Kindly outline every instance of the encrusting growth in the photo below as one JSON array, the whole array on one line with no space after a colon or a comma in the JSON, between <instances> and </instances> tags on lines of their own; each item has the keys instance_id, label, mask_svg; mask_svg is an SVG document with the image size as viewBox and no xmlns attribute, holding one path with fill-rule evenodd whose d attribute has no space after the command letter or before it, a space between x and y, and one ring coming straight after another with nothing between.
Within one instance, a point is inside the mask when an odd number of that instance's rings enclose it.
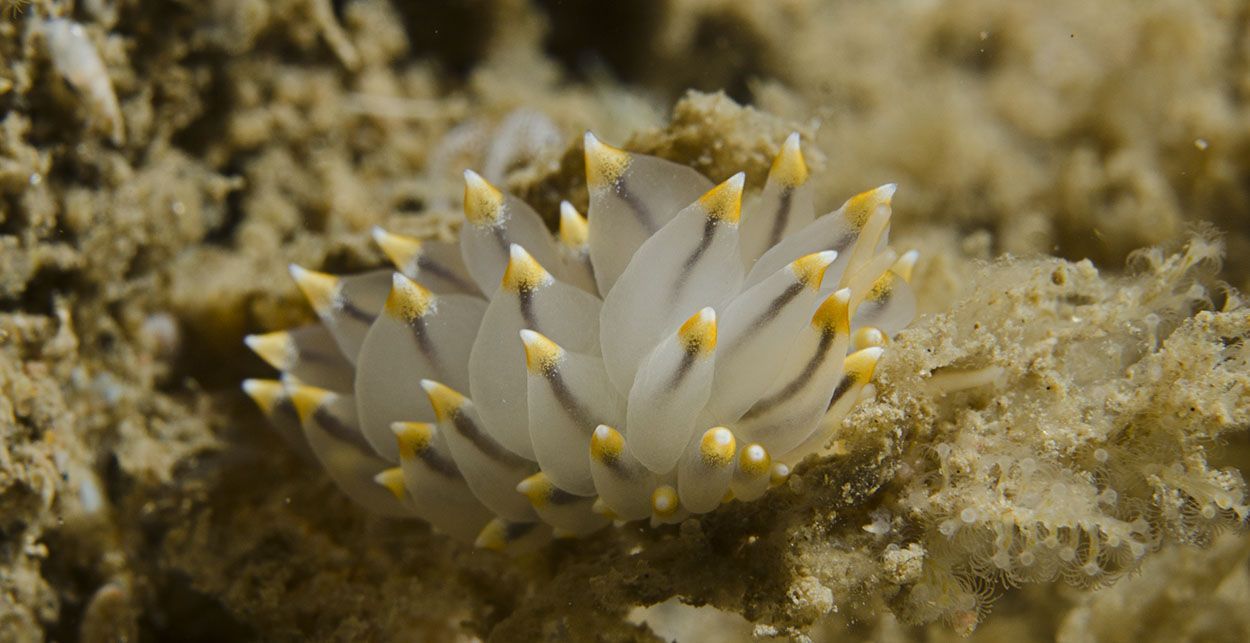
<instances>
[{"instance_id":1,"label":"encrusting growth","mask_svg":"<svg viewBox=\"0 0 1250 643\"><path fill-rule=\"evenodd\" d=\"M745 206L743 172L715 185L689 167L608 146L588 132L584 151L590 206L586 218L567 202L561 203L558 234L552 235L532 208L472 171L465 171L465 220L458 245L417 240L375 228L373 238L396 268L340 277L292 266L291 273L322 322L290 331L247 337L247 346L284 374L280 381L250 380L243 387L288 439L309 449L343 490L367 508L390 516L419 516L454 538L493 549L524 550L550 538L586 535L616 520L672 524L735 499L749 502L786 479L790 465L824 446L862 395L891 336L909 323L916 309L908 282L917 254L897 255L887 244L893 184L854 196L837 209L817 218L798 134L786 138L760 195Z\"/></svg>"}]
</instances>

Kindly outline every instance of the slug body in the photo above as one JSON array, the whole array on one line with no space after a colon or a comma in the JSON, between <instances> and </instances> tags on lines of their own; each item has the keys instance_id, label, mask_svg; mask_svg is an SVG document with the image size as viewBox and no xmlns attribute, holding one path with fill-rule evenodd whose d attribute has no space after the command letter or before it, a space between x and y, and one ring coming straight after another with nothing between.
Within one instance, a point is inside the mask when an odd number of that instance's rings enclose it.
<instances>
[{"instance_id":1,"label":"slug body","mask_svg":"<svg viewBox=\"0 0 1250 643\"><path fill-rule=\"evenodd\" d=\"M586 535L616 520L674 523L733 499L752 500L785 478L791 465L824 445L868 384L889 338L910 322L916 309L909 283L915 252L897 256L887 243L893 184L857 195L832 212L816 218L797 133L787 139L760 194L743 207L744 177L741 173L716 186L691 168L608 146L587 133L584 146L590 203L588 219L564 202L558 235L551 235L532 208L470 171L465 173L465 220L458 247L376 231L373 236L396 269L340 277L292 267L292 274L320 317L321 324L246 338L249 346L284 374L280 380L248 380L243 386L285 437L318 460L344 492L373 511L396 516L418 516L455 538L492 548L520 549L551 537Z\"/></svg>"}]
</instances>

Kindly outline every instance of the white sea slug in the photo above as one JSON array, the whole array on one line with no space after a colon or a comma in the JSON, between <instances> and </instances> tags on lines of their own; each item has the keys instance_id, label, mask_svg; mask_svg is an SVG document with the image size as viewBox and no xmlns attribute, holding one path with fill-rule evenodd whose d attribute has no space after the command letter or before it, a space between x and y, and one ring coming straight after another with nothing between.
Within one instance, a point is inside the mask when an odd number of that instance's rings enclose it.
<instances>
[{"instance_id":1,"label":"white sea slug","mask_svg":"<svg viewBox=\"0 0 1250 643\"><path fill-rule=\"evenodd\" d=\"M246 338L249 346L284 374L281 380L248 380L243 386L285 436L315 457L344 492L373 511L392 516L419 516L450 536L486 547L516 549L555 536L585 535L615 520L674 523L733 499L752 501L784 477L793 463L822 446L860 397L890 336L910 322L916 308L908 282L916 254L897 255L887 244L893 184L857 195L834 211L816 219L798 134L790 135L772 166L764 189L743 208L743 173L715 186L692 168L608 146L587 133L584 152L590 199L588 220L566 202L561 205L559 233L553 238L534 209L470 171L465 173L465 216L458 247L375 231L375 239L397 268L339 278L293 266L291 273L320 316L321 324Z\"/></svg>"}]
</instances>

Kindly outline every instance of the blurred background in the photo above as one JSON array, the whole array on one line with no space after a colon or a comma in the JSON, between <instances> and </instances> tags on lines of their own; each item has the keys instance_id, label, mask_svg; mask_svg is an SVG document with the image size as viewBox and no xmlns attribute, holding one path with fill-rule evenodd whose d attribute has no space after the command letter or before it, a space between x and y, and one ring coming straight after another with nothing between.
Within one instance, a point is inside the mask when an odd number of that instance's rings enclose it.
<instances>
[{"instance_id":1,"label":"blurred background","mask_svg":"<svg viewBox=\"0 0 1250 643\"><path fill-rule=\"evenodd\" d=\"M1214 230L1228 250L1217 276L1238 289L1250 288L1250 8L1243 0L893 0L637 0L0 0L0 460L0 640L200 640L375 637L404 630L417 639L450 637L448 618L489 625L507 610L528 572L462 556L443 542L364 518L268 436L235 387L264 368L238 341L245 332L288 326L308 317L284 273L291 260L345 271L377 264L367 233L372 226L450 237L458 214L462 169L474 166L553 216L559 197L579 198L580 133L589 128L610 143L689 162L717 181L745 166L758 185L770 154L793 129L809 140L819 203L832 205L867 187L897 181L894 228L901 239L933 256L976 262L1005 254L1087 259L1107 275L1122 272L1140 247L1176 247L1193 230ZM979 636L1077 640L1098 598L1048 586L1011 592ZM633 614L663 635L688 640L750 635L753 626L739 616L669 605ZM909 629L895 623L850 624L836 616L816 637L835 641L856 627L876 638L950 638L952 628ZM395 593L435 597L445 581L454 589L417 607L386 607ZM957 284L929 296L934 308ZM387 575L395 566L412 571L402 580ZM456 592L488 595L475 604Z\"/></svg>"}]
</instances>

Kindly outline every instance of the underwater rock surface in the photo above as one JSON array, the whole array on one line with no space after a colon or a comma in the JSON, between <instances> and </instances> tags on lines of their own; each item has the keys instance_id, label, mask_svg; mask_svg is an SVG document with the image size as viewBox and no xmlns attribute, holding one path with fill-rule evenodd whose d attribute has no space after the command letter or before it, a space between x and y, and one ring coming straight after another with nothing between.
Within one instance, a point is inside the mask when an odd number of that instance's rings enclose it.
<instances>
[{"instance_id":1,"label":"underwater rock surface","mask_svg":"<svg viewBox=\"0 0 1250 643\"><path fill-rule=\"evenodd\" d=\"M208 639L541 638L647 640L704 619L735 635L869 636L892 640L949 637L1126 641L1149 636L1179 640L1250 638L1244 472L1250 464L1250 314L1236 290L1250 288L1250 108L1242 99L1250 61L1240 30L1248 10L1238 2L999 3L971 0L942 3L646 1L604 16L573 3L509 0L432 5L371 0L217 0L195 3L0 1L0 541L0 632L14 640ZM455 239L461 168L492 158L501 184L554 221L561 197L585 206L580 135L587 128L634 151L689 164L716 182L741 169L756 189L789 131L803 132L819 203L838 203L865 186L899 182L891 244L921 251L914 279L923 315L895 340L876 371L876 398L855 410L827 457L809 460L762 502L736 503L666 530L611 530L588 540L554 545L520 562L462 547L415 524L369 517L281 444L237 386L267 369L241 345L242 336L311 320L285 270L290 262L343 273L384 265L368 234L373 225L420 237ZM630 613L673 598L738 614L750 622L663 606ZM82 31L48 30L54 15ZM508 135L514 155L488 145Z\"/></svg>"}]
</instances>

